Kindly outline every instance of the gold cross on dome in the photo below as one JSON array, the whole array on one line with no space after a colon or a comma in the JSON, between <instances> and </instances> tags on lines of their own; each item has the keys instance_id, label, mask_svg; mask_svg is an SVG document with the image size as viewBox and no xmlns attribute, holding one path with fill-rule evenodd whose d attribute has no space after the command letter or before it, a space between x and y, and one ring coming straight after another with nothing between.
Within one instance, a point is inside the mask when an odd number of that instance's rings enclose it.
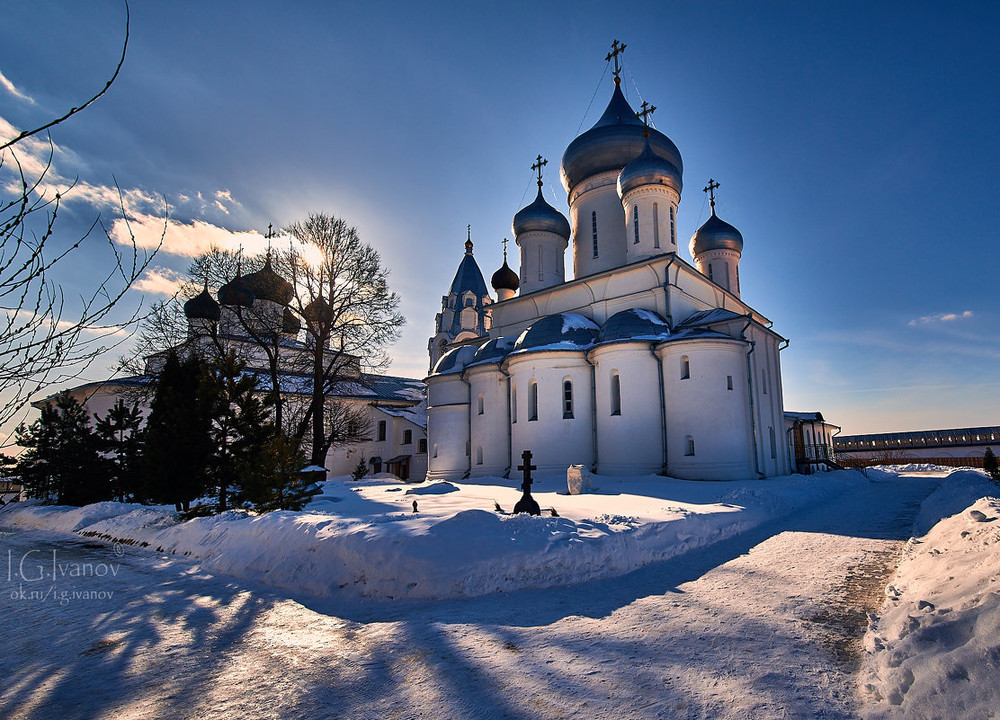
<instances>
[{"instance_id":1,"label":"gold cross on dome","mask_svg":"<svg viewBox=\"0 0 1000 720\"><path fill-rule=\"evenodd\" d=\"M720 187L720 183L717 182L710 178L708 185L704 189L703 187L703 192L708 193L710 198L710 203L713 214L714 214L715 202L715 190Z\"/></svg>"},{"instance_id":2,"label":"gold cross on dome","mask_svg":"<svg viewBox=\"0 0 1000 720\"><path fill-rule=\"evenodd\" d=\"M650 105L644 100L640 106L644 109L641 111L636 113L636 116L643 121L644 125L649 126L649 116L657 110L656 106Z\"/></svg>"},{"instance_id":3,"label":"gold cross on dome","mask_svg":"<svg viewBox=\"0 0 1000 720\"><path fill-rule=\"evenodd\" d=\"M627 46L615 39L612 46L612 51L606 57L606 61L610 62L614 58L614 68L613 72L616 82L618 82L621 69L618 57L623 53Z\"/></svg>"},{"instance_id":4,"label":"gold cross on dome","mask_svg":"<svg viewBox=\"0 0 1000 720\"><path fill-rule=\"evenodd\" d=\"M542 158L540 154L537 157L536 162L531 165L531 169L537 171L537 182L539 187L543 186L542 185L542 167L547 165L547 160Z\"/></svg>"}]
</instances>

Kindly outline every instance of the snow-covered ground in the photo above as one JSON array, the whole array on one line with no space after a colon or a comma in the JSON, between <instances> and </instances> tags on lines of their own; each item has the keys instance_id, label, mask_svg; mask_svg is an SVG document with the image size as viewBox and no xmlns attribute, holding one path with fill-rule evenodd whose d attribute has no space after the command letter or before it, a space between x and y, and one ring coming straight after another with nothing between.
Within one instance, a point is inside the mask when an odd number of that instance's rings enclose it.
<instances>
[{"instance_id":1,"label":"snow-covered ground","mask_svg":"<svg viewBox=\"0 0 1000 720\"><path fill-rule=\"evenodd\" d=\"M997 649L996 501L975 500L996 490L977 473L922 473L917 476L841 473L747 483L706 483L598 478L598 494L560 496L556 479L542 480L538 500L560 517L517 518L494 511L494 500L508 513L520 493L489 482L426 486L334 481L306 512L200 519L179 525L166 510L105 504L72 510L25 506L0 512L6 569L0 602L0 718L122 718L196 717L352 718L716 718L995 717ZM144 548L66 534L76 531L150 543ZM919 530L954 512L925 537L909 541L914 522ZM365 580L340 587L341 577L367 567ZM414 580L431 590L404 590Z\"/></svg>"},{"instance_id":2,"label":"snow-covered ground","mask_svg":"<svg viewBox=\"0 0 1000 720\"><path fill-rule=\"evenodd\" d=\"M872 617L865 639L866 658L859 682L870 705L865 718L1000 718L1000 493L978 472L955 472L923 504L914 525L914 537L908 543L895 578L886 589L886 601L878 617Z\"/></svg>"},{"instance_id":3,"label":"snow-covered ground","mask_svg":"<svg viewBox=\"0 0 1000 720\"><path fill-rule=\"evenodd\" d=\"M303 512L276 512L258 516L236 511L180 522L172 509L106 502L74 509L25 503L9 509L0 517L5 525L69 532L200 559L204 568L304 595L329 598L362 596L390 600L474 596L529 587L547 587L617 576L736 534L868 482L859 472L843 471L815 476L718 483L681 481L656 476L623 478L594 476L595 492L568 496L566 478L550 477L536 481L533 494L543 509L542 517L510 514L521 493L509 479L487 478L461 482L406 485L394 479L379 478L357 482L344 478L325 482L324 491Z\"/></svg>"}]
</instances>

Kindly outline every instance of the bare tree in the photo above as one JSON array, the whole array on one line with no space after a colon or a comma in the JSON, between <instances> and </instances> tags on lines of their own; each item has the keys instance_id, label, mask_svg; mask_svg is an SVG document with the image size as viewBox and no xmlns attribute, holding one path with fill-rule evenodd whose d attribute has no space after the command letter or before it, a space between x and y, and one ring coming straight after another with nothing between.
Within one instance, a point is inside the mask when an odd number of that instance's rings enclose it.
<instances>
[{"instance_id":1,"label":"bare tree","mask_svg":"<svg viewBox=\"0 0 1000 720\"><path fill-rule=\"evenodd\" d=\"M340 395L347 384L360 382L360 370L378 371L388 366L389 360L384 349L398 338L399 329L405 321L398 311L399 296L388 289L387 272L377 251L361 240L356 229L341 219L326 214L311 214L307 219L290 224L284 231L295 240L285 256L294 290L295 311L305 320L307 339L311 349L310 400L297 434L300 438L309 434L311 462L322 465L338 431L328 423L326 397Z\"/></svg>"},{"instance_id":2,"label":"bare tree","mask_svg":"<svg viewBox=\"0 0 1000 720\"><path fill-rule=\"evenodd\" d=\"M0 191L0 376L0 425L12 419L37 393L50 384L76 379L98 356L127 339L127 331L139 320L139 309L123 318L114 319L111 314L131 285L146 270L155 252L140 251L129 229L130 243L120 249L98 217L81 237L67 243L57 235L56 223L61 203L71 188L47 197L45 187L51 169L54 146L49 135L49 156L41 169L32 175L18 158L19 143L59 125L100 98L114 82L124 62L129 32L128 6L126 2L126 25L121 57L114 72L103 88L83 103L52 120L0 143L0 173L11 176ZM69 300L52 275L57 266L65 266L68 257L82 246L92 246L94 235L104 237L108 259L106 273L78 298ZM119 208L127 223L126 205L119 190Z\"/></svg>"}]
</instances>

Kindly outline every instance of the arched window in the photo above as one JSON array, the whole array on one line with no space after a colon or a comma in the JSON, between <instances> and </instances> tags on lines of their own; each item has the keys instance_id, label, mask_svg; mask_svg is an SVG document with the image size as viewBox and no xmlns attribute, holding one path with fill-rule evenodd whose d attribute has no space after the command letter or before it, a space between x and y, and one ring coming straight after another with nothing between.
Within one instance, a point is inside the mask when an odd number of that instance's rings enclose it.
<instances>
[{"instance_id":1,"label":"arched window","mask_svg":"<svg viewBox=\"0 0 1000 720\"><path fill-rule=\"evenodd\" d=\"M528 420L531 421L537 421L538 417L538 395L537 382L532 381L529 386L529 397Z\"/></svg>"},{"instance_id":2,"label":"arched window","mask_svg":"<svg viewBox=\"0 0 1000 720\"><path fill-rule=\"evenodd\" d=\"M733 376L731 375L727 375L727 389L731 391L732 390L734 389L733 380Z\"/></svg>"},{"instance_id":3,"label":"arched window","mask_svg":"<svg viewBox=\"0 0 1000 720\"><path fill-rule=\"evenodd\" d=\"M403 436L403 443L404 445L408 444L412 444L412 430L406 429Z\"/></svg>"},{"instance_id":4,"label":"arched window","mask_svg":"<svg viewBox=\"0 0 1000 720\"><path fill-rule=\"evenodd\" d=\"M767 379L765 369L761 369L761 384L762 394L767 394Z\"/></svg>"},{"instance_id":5,"label":"arched window","mask_svg":"<svg viewBox=\"0 0 1000 720\"><path fill-rule=\"evenodd\" d=\"M659 248L660 246L659 224L658 219L658 203L653 203L653 219L654 241L654 248Z\"/></svg>"},{"instance_id":6,"label":"arched window","mask_svg":"<svg viewBox=\"0 0 1000 720\"><path fill-rule=\"evenodd\" d=\"M692 436L688 435L685 439L685 456L695 456L695 447L694 440Z\"/></svg>"},{"instance_id":7,"label":"arched window","mask_svg":"<svg viewBox=\"0 0 1000 720\"><path fill-rule=\"evenodd\" d=\"M573 419L573 388L572 381L567 379L563 384L563 419Z\"/></svg>"},{"instance_id":8,"label":"arched window","mask_svg":"<svg viewBox=\"0 0 1000 720\"><path fill-rule=\"evenodd\" d=\"M481 446L477 447L476 456L476 465L483 465L483 450Z\"/></svg>"},{"instance_id":9,"label":"arched window","mask_svg":"<svg viewBox=\"0 0 1000 720\"><path fill-rule=\"evenodd\" d=\"M614 371L611 376L610 399L610 403L611 415L621 415L621 397L620 378L618 372Z\"/></svg>"},{"instance_id":10,"label":"arched window","mask_svg":"<svg viewBox=\"0 0 1000 720\"><path fill-rule=\"evenodd\" d=\"M437 458L438 456L438 444L435 443L433 446L433 450L432 457Z\"/></svg>"},{"instance_id":11,"label":"arched window","mask_svg":"<svg viewBox=\"0 0 1000 720\"><path fill-rule=\"evenodd\" d=\"M689 357L685 355L681 357L680 370L680 379L690 379L690 364Z\"/></svg>"},{"instance_id":12,"label":"arched window","mask_svg":"<svg viewBox=\"0 0 1000 720\"><path fill-rule=\"evenodd\" d=\"M713 267L711 263L709 263L707 268L708 270L708 276L709 280L714 281L714 278Z\"/></svg>"},{"instance_id":13,"label":"arched window","mask_svg":"<svg viewBox=\"0 0 1000 720\"><path fill-rule=\"evenodd\" d=\"M512 424L517 422L517 403L516 384L511 384L510 395L511 420Z\"/></svg>"},{"instance_id":14,"label":"arched window","mask_svg":"<svg viewBox=\"0 0 1000 720\"><path fill-rule=\"evenodd\" d=\"M479 394L477 402L478 403L477 408L479 416L484 414L484 398L483 394Z\"/></svg>"},{"instance_id":15,"label":"arched window","mask_svg":"<svg viewBox=\"0 0 1000 720\"><path fill-rule=\"evenodd\" d=\"M774 429L772 426L769 426L769 434L771 454L771 459L776 459L776 439Z\"/></svg>"},{"instance_id":16,"label":"arched window","mask_svg":"<svg viewBox=\"0 0 1000 720\"><path fill-rule=\"evenodd\" d=\"M633 214L634 236L634 244L640 243L639 229L638 206L634 204L633 209Z\"/></svg>"},{"instance_id":17,"label":"arched window","mask_svg":"<svg viewBox=\"0 0 1000 720\"><path fill-rule=\"evenodd\" d=\"M598 258L598 241L597 220L597 216L596 211L592 211L592 231L593 253L593 257Z\"/></svg>"},{"instance_id":18,"label":"arched window","mask_svg":"<svg viewBox=\"0 0 1000 720\"><path fill-rule=\"evenodd\" d=\"M675 209L671 204L670 209L670 230L671 244L674 245L676 244L676 238L675 215Z\"/></svg>"},{"instance_id":19,"label":"arched window","mask_svg":"<svg viewBox=\"0 0 1000 720\"><path fill-rule=\"evenodd\" d=\"M386 421L382 420L378 422L377 431L377 441L386 441Z\"/></svg>"}]
</instances>

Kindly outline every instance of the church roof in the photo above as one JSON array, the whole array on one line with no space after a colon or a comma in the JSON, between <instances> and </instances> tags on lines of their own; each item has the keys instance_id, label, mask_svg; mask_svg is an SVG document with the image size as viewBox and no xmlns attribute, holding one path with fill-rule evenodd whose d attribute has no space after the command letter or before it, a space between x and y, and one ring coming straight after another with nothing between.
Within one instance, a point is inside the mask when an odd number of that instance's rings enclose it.
<instances>
[{"instance_id":1,"label":"church roof","mask_svg":"<svg viewBox=\"0 0 1000 720\"><path fill-rule=\"evenodd\" d=\"M573 140L563 155L561 167L561 179L568 193L582 180L602 172L613 170L619 171L642 153L646 141L644 137L645 125L637 116L625 98L617 82L612 97L604 113L594 126ZM653 152L673 164L679 173L683 173L683 163L678 149L666 135L650 127L649 132L649 143Z\"/></svg>"},{"instance_id":2,"label":"church roof","mask_svg":"<svg viewBox=\"0 0 1000 720\"><path fill-rule=\"evenodd\" d=\"M460 295L471 291L477 298L490 295L480 269L473 256L471 240L466 245L466 253L459 266L450 289L450 293Z\"/></svg>"},{"instance_id":3,"label":"church roof","mask_svg":"<svg viewBox=\"0 0 1000 720\"><path fill-rule=\"evenodd\" d=\"M664 340L670 336L670 331L668 323L656 313L638 308L631 308L617 313L609 318L603 325L597 338L597 344L627 341L647 341Z\"/></svg>"},{"instance_id":4,"label":"church roof","mask_svg":"<svg viewBox=\"0 0 1000 720\"><path fill-rule=\"evenodd\" d=\"M438 375L459 373L471 362L478 348L470 345L454 348L443 354L432 370L430 375Z\"/></svg>"},{"instance_id":5,"label":"church roof","mask_svg":"<svg viewBox=\"0 0 1000 720\"><path fill-rule=\"evenodd\" d=\"M499 363L514 348L515 338L507 337L500 337L495 339L488 341L480 345L473 358L468 364L468 366L489 363Z\"/></svg>"},{"instance_id":6,"label":"church roof","mask_svg":"<svg viewBox=\"0 0 1000 720\"><path fill-rule=\"evenodd\" d=\"M740 315L732 311L722 308L715 308L713 309L696 312L676 325L676 330L680 330L697 327L704 327L712 324L745 318L745 315Z\"/></svg>"},{"instance_id":7,"label":"church roof","mask_svg":"<svg viewBox=\"0 0 1000 720\"><path fill-rule=\"evenodd\" d=\"M253 293L246 284L244 279L238 271L236 277L232 280L221 286L218 292L218 299L220 304L226 306L234 306L251 307L255 298Z\"/></svg>"},{"instance_id":8,"label":"church roof","mask_svg":"<svg viewBox=\"0 0 1000 720\"><path fill-rule=\"evenodd\" d=\"M600 330L596 323L582 315L575 313L558 313L540 319L523 331L516 341L512 352L516 353L530 351L555 350L582 350L592 346Z\"/></svg>"},{"instance_id":9,"label":"church roof","mask_svg":"<svg viewBox=\"0 0 1000 720\"><path fill-rule=\"evenodd\" d=\"M537 196L533 202L519 211L513 218L512 228L515 238L524 233L533 231L548 232L554 233L565 239L569 239L571 232L570 224L565 217L545 200L542 193L541 185L539 184Z\"/></svg>"}]
</instances>

